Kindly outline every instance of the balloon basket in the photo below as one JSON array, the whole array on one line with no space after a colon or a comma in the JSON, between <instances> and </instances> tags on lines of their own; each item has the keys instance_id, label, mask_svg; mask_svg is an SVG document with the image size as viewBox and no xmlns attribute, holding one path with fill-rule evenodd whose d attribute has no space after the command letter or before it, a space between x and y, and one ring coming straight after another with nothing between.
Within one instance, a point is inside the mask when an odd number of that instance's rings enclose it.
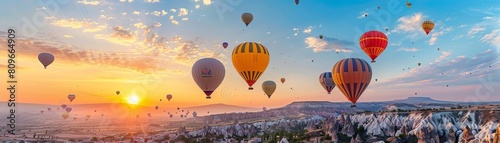
<instances>
[{"instance_id":1,"label":"balloon basket","mask_svg":"<svg viewBox=\"0 0 500 143\"><path fill-rule=\"evenodd\" d=\"M253 90L253 87L250 87L247 89L252 90Z\"/></svg>"},{"instance_id":2,"label":"balloon basket","mask_svg":"<svg viewBox=\"0 0 500 143\"><path fill-rule=\"evenodd\" d=\"M371 61L371 63L375 63L377 61Z\"/></svg>"},{"instance_id":3,"label":"balloon basket","mask_svg":"<svg viewBox=\"0 0 500 143\"><path fill-rule=\"evenodd\" d=\"M352 108L356 108L358 106L354 105L349 106Z\"/></svg>"}]
</instances>

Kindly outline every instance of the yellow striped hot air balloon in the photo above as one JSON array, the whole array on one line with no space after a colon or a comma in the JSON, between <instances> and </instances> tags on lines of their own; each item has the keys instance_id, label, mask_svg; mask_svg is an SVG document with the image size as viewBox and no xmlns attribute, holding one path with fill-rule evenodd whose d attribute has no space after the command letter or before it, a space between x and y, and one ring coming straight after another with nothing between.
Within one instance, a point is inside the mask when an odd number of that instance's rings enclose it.
<instances>
[{"instance_id":1,"label":"yellow striped hot air balloon","mask_svg":"<svg viewBox=\"0 0 500 143\"><path fill-rule=\"evenodd\" d=\"M252 86L258 79L263 73L266 69L269 63L270 57L269 51L263 45L256 42L244 42L235 47L232 53L232 59L233 65L240 75L247 83L249 86L249 90L253 90Z\"/></svg>"},{"instance_id":2,"label":"yellow striped hot air balloon","mask_svg":"<svg viewBox=\"0 0 500 143\"><path fill-rule=\"evenodd\" d=\"M431 32L434 27L434 23L432 21L428 20L427 20L423 22L422 25L422 29L425 31L427 35Z\"/></svg>"},{"instance_id":3,"label":"yellow striped hot air balloon","mask_svg":"<svg viewBox=\"0 0 500 143\"><path fill-rule=\"evenodd\" d=\"M332 69L333 80L336 85L341 92L345 95L347 99L353 103L352 107L356 107L356 103L359 98L362 94L367 88L371 80L372 76L372 70L370 65L365 61L361 59L357 58L347 58L337 62Z\"/></svg>"}]
</instances>

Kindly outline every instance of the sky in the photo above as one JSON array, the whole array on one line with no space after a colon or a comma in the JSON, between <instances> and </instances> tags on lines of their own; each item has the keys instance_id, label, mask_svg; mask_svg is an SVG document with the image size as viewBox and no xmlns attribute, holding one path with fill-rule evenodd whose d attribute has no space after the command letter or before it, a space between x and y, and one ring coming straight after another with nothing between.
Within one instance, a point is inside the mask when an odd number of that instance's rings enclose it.
<instances>
[{"instance_id":1,"label":"sky","mask_svg":"<svg viewBox=\"0 0 500 143\"><path fill-rule=\"evenodd\" d=\"M357 102L385 101L417 96L424 96L439 100L458 101L500 101L500 66L498 58L500 45L500 0L488 0L478 3L473 1L431 0L411 1L413 7L407 8L406 1L397 0L379 1L302 1L296 6L293 0L265 1L222 0L118 0L36 1L25 0L21 1L0 1L2 16L0 22L0 39L1 55L7 55L7 31L10 27L16 31L17 91L17 102L56 104L69 104L67 94L76 94L76 99L70 104L125 102L125 98L135 94L140 97L140 105L176 107L185 107L219 103L253 107L280 107L295 101L317 101L348 102L343 94L336 88L329 94L319 85L318 76L323 72L330 71L337 61L347 58L359 58L370 62L369 57L360 49L358 40L363 33L372 30L384 32L390 41L386 49L371 65L373 72L372 82ZM267 69L254 86L255 90L249 92L246 82L238 75L231 62L231 52L234 47L245 41L259 42L268 48L271 56ZM208 57L215 58L224 63L226 75L222 83L212 95L212 99L206 100L203 92L196 84L191 75L191 66L199 59ZM274 80L278 88L269 100L262 90L261 85L264 80ZM55 61L45 69L36 57L40 52L49 52L55 56ZM427 36L421 27L421 22L432 19L436 27ZM254 18L247 28L241 19L241 14L246 12L252 13ZM7 56L1 56L1 67L7 71ZM173 100L165 101L166 94L173 94ZM222 42L229 42L228 49L222 48ZM285 83L278 82L281 77L287 78ZM1 101L8 100L8 96L0 96ZM7 90L0 90L1 95L7 95ZM7 73L0 78L7 82ZM319 39L318 35L324 35L324 39ZM118 89L121 93L116 95Z\"/></svg>"}]
</instances>

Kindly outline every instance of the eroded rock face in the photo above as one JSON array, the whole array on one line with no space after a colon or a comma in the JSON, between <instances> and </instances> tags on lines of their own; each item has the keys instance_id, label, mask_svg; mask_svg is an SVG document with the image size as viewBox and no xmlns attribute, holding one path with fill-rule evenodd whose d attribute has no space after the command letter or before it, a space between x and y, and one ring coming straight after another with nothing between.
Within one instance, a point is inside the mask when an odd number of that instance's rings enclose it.
<instances>
[{"instance_id":1,"label":"eroded rock face","mask_svg":"<svg viewBox=\"0 0 500 143\"><path fill-rule=\"evenodd\" d=\"M466 126L463 130L462 136L459 143L467 143L472 140L475 139L474 134L473 135L471 128L470 130L469 126Z\"/></svg>"},{"instance_id":2,"label":"eroded rock face","mask_svg":"<svg viewBox=\"0 0 500 143\"><path fill-rule=\"evenodd\" d=\"M439 143L439 138L437 132L431 127L423 127L418 134L418 137L419 143Z\"/></svg>"},{"instance_id":3,"label":"eroded rock face","mask_svg":"<svg viewBox=\"0 0 500 143\"><path fill-rule=\"evenodd\" d=\"M498 125L498 128L497 128L493 138L493 143L500 143L500 122Z\"/></svg>"},{"instance_id":4,"label":"eroded rock face","mask_svg":"<svg viewBox=\"0 0 500 143\"><path fill-rule=\"evenodd\" d=\"M449 129L449 130L446 136L448 142L451 143L455 143L456 141L456 135L454 130L453 129Z\"/></svg>"}]
</instances>

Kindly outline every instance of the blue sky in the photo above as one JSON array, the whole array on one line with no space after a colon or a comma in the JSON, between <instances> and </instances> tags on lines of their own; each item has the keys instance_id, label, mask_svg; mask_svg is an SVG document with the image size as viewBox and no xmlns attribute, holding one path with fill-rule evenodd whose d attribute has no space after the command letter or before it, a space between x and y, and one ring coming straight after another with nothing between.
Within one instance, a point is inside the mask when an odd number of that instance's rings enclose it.
<instances>
[{"instance_id":1,"label":"blue sky","mask_svg":"<svg viewBox=\"0 0 500 143\"><path fill-rule=\"evenodd\" d=\"M332 66L339 60L350 57L361 58L369 62L368 56L359 48L358 38L366 31L377 30L384 32L388 36L389 45L371 66L374 70L372 82L358 102L391 100L414 96L415 91L420 96L429 96L436 99L460 101L467 100L487 101L500 100L500 89L498 85L500 64L497 58L500 44L500 0L488 0L479 2L443 0L438 2L429 0L410 1L413 5L409 10L404 1L395 0L381 1L302 1L296 6L293 0L266 1L218 0L213 2L202 0L155 0L79 1L49 1L45 4L32 1L0 2L4 8L0 12L12 14L2 15L1 30L13 27L19 30L19 37L32 45L19 45L21 54L32 56L44 51L57 50L56 59L61 59L61 63L83 65L87 64L98 65L101 71L111 66L115 70L137 74L156 73L164 80L178 81L166 84L176 89L198 89L190 76L190 66L198 59L205 57L215 57L224 63L228 74L219 89L234 88L238 93L215 92L215 96L226 94L238 94L241 99L217 100L212 102L245 102L253 96L258 96L260 100L267 100L261 91L246 91L246 85L235 71L230 60L232 48L245 40L260 42L270 50L271 61L266 71L255 86L259 86L264 80L273 80L277 82L284 76L288 81L284 84L278 84L279 88L275 94L275 101L266 101L262 104L282 105L297 100L322 100L338 102L347 101L338 89L334 89L331 95L326 95L317 78L321 72L331 71ZM23 17L33 23L33 17L42 22L34 25L37 32L33 34L23 31L24 25ZM436 25L430 34L426 35L420 25L425 20L432 20ZM251 12L255 18L247 28L240 19L243 12ZM230 45L225 51L220 45L226 40ZM35 57L25 62L36 63ZM317 38L320 34L325 35L323 39ZM83 68L81 70L91 71L93 69ZM195 95L201 99L205 98L201 95ZM56 63L54 66L65 67ZM184 102L191 103L187 98Z\"/></svg>"}]
</instances>

